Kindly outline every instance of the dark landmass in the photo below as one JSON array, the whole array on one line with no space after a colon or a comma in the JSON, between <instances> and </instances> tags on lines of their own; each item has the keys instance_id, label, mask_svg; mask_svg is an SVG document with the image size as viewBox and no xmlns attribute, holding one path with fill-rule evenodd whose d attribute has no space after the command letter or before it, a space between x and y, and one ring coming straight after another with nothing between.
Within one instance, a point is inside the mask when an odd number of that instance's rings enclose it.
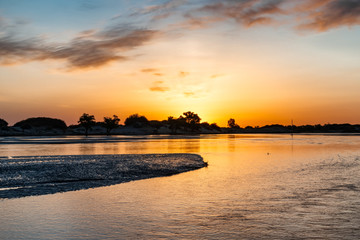
<instances>
[{"instance_id":1,"label":"dark landmass","mask_svg":"<svg viewBox=\"0 0 360 240\"><path fill-rule=\"evenodd\" d=\"M65 122L63 120L50 118L43 117L39 117L37 118L29 118L25 120L23 120L15 124L14 127L20 128L22 129L41 128L45 130L49 130L56 129L64 131L66 130L67 126Z\"/></svg>"},{"instance_id":2,"label":"dark landmass","mask_svg":"<svg viewBox=\"0 0 360 240\"><path fill-rule=\"evenodd\" d=\"M360 133L360 124L353 125L345 123L346 124L303 125L299 126L291 125L287 126L276 124L257 127L248 126L243 128L236 124L234 119L228 120L228 127L220 127L215 123L200 122L201 118L196 114L192 112L186 112L178 118L170 117L166 120L159 121L157 120L149 120L145 117L137 114L133 114L126 119L124 125L119 124L120 119L115 115L112 117L105 117L103 122L96 122L93 115L84 114L80 117L79 124L67 126L63 120L43 117L26 119L17 123L10 127L5 120L0 119L0 136L49 136L72 135L151 135L171 134L173 135L214 134L241 133Z\"/></svg>"},{"instance_id":3,"label":"dark landmass","mask_svg":"<svg viewBox=\"0 0 360 240\"><path fill-rule=\"evenodd\" d=\"M130 181L172 175L205 167L207 164L200 155L192 154L121 154L119 155L74 155L52 156L29 156L7 157L0 157L0 198L16 198L29 196L51 194L112 185Z\"/></svg>"}]
</instances>

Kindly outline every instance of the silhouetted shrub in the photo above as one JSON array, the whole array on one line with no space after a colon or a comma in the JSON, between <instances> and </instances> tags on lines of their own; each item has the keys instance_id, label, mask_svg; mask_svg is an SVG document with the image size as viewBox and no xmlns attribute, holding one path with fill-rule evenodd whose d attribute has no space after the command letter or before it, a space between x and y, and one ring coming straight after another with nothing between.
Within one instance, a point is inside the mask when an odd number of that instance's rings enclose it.
<instances>
[{"instance_id":1,"label":"silhouetted shrub","mask_svg":"<svg viewBox=\"0 0 360 240\"><path fill-rule=\"evenodd\" d=\"M203 122L200 124L202 128L209 130L211 130L210 124L207 122Z\"/></svg>"},{"instance_id":2,"label":"silhouetted shrub","mask_svg":"<svg viewBox=\"0 0 360 240\"><path fill-rule=\"evenodd\" d=\"M273 124L271 125L266 125L262 127L261 127L259 131L261 132L270 133L281 133L290 132L290 130L286 127L282 125L278 124Z\"/></svg>"},{"instance_id":3,"label":"silhouetted shrub","mask_svg":"<svg viewBox=\"0 0 360 240\"><path fill-rule=\"evenodd\" d=\"M38 117L36 118L29 118L16 123L14 126L15 127L19 127L23 129L37 128L54 129L66 130L67 127L65 122L63 120L51 118L43 117Z\"/></svg>"},{"instance_id":4,"label":"silhouetted shrub","mask_svg":"<svg viewBox=\"0 0 360 240\"><path fill-rule=\"evenodd\" d=\"M210 127L215 130L220 131L221 131L221 129L216 123L212 123L211 125L210 123Z\"/></svg>"},{"instance_id":5,"label":"silhouetted shrub","mask_svg":"<svg viewBox=\"0 0 360 240\"><path fill-rule=\"evenodd\" d=\"M0 119L0 129L4 129L7 128L8 124L4 119Z\"/></svg>"},{"instance_id":6,"label":"silhouetted shrub","mask_svg":"<svg viewBox=\"0 0 360 240\"><path fill-rule=\"evenodd\" d=\"M147 126L149 122L145 116L141 116L137 114L132 114L125 120L125 124L126 126L130 126L138 128L142 127Z\"/></svg>"}]
</instances>

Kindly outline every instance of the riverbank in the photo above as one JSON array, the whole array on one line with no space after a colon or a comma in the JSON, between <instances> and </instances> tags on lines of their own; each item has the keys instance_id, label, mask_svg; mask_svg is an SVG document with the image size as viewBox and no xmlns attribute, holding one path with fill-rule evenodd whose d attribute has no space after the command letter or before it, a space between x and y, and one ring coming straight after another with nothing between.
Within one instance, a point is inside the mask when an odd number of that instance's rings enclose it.
<instances>
[{"instance_id":1,"label":"riverbank","mask_svg":"<svg viewBox=\"0 0 360 240\"><path fill-rule=\"evenodd\" d=\"M167 125L159 126L147 126L141 127L125 126L121 125L111 130L110 135L116 136L117 135L133 136L140 135L187 135L210 134L249 133L267 133L271 134L282 133L286 134L297 133L360 133L360 125L342 124L309 125L295 126L286 126L276 124L272 125L268 125L260 127L250 127L250 126L243 128L240 127L236 128L230 128L218 127L216 128L205 125L199 125L198 129L192 130L185 127L176 129L176 131ZM13 126L0 129L0 136L80 136L85 134L85 128L81 126L70 126L64 129L44 127L34 127L22 128ZM97 125L88 130L88 135L107 135L107 129L101 125Z\"/></svg>"}]
</instances>

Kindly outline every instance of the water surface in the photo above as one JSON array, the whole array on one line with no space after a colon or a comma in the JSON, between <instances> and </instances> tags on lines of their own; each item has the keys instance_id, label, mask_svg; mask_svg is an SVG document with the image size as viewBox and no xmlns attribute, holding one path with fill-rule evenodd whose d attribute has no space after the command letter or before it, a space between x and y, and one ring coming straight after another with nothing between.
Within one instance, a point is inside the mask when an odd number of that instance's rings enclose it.
<instances>
[{"instance_id":1,"label":"water surface","mask_svg":"<svg viewBox=\"0 0 360 240\"><path fill-rule=\"evenodd\" d=\"M0 200L0 234L2 239L130 239L138 238L151 239L167 238L196 239L315 239L360 239L360 136L315 135L251 135L207 135L182 138L176 137L140 137L118 141L62 144L64 143L0 144L0 156L67 155L100 154L189 153L200 154L210 165L206 168L171 176L130 182L111 186L50 195Z\"/></svg>"}]
</instances>

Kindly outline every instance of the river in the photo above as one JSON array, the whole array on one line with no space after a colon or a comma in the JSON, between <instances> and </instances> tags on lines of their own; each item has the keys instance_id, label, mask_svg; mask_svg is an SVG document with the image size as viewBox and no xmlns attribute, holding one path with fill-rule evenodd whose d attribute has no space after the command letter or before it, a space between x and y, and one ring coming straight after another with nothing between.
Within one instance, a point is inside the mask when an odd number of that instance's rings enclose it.
<instances>
[{"instance_id":1,"label":"river","mask_svg":"<svg viewBox=\"0 0 360 240\"><path fill-rule=\"evenodd\" d=\"M28 138L0 138L0 157L22 156L114 154L173 153L191 153L200 154L208 164L208 167L167 177L161 177L123 183L111 186L47 195L10 199L0 199L0 239L360 239L360 135L322 135L226 134L222 135L179 136L91 137L89 143L81 143L82 137Z\"/></svg>"}]
</instances>

